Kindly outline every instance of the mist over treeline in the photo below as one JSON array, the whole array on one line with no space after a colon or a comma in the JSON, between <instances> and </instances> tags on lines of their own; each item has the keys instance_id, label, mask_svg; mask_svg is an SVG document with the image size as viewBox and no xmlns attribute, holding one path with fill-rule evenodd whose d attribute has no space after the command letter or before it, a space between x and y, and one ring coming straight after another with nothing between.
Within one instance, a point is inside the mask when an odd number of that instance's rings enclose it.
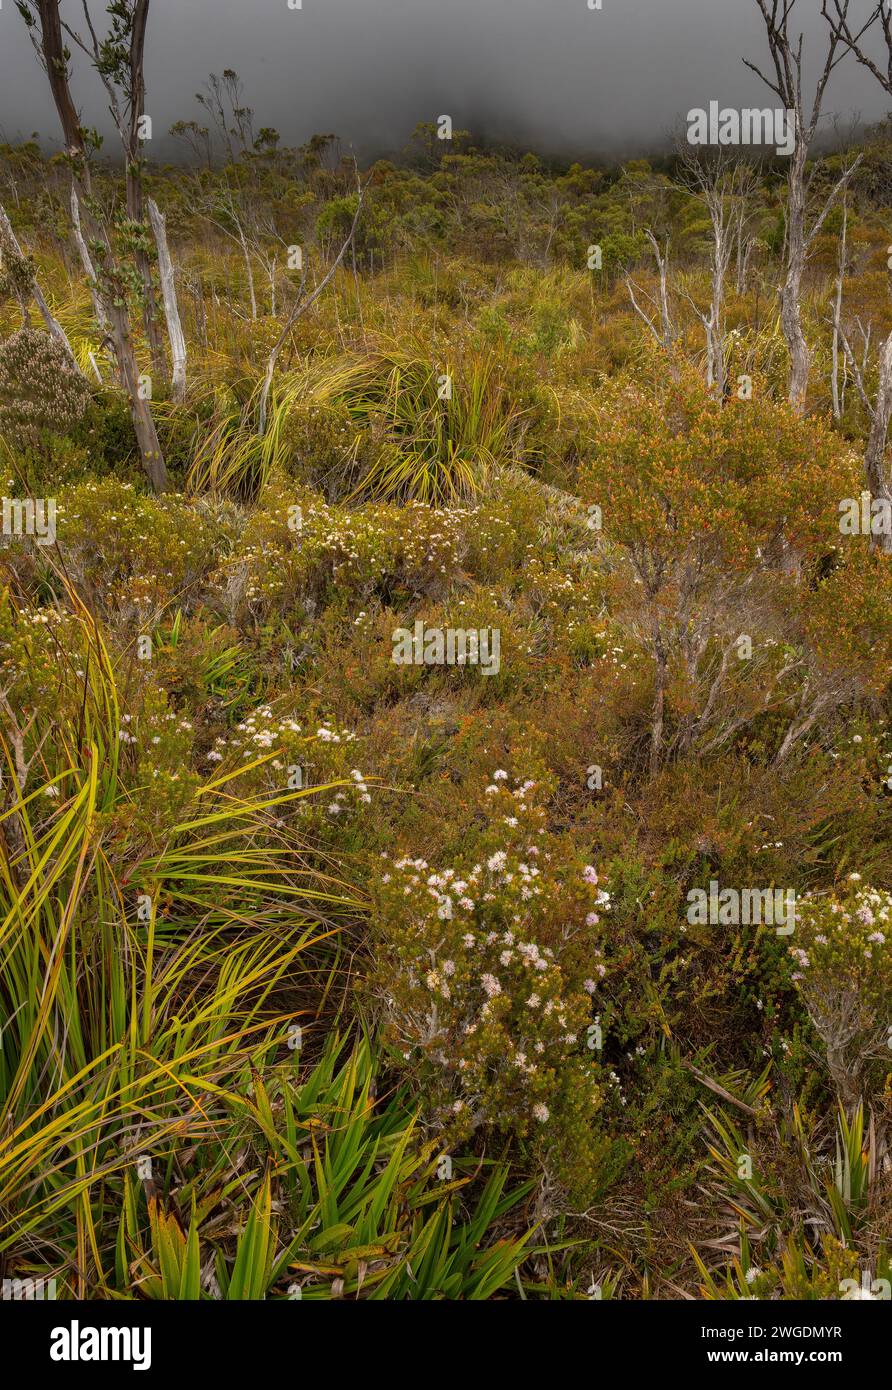
<instances>
[{"instance_id":1,"label":"mist over treeline","mask_svg":"<svg viewBox=\"0 0 892 1390\"><path fill-rule=\"evenodd\" d=\"M527 142L483 118L469 120L454 142L443 142L440 154L476 152L508 163L520 163L528 155L534 155L543 172L557 177L575 165L600 171L608 178L619 175L626 162L645 159L656 172L673 173L686 143L683 118L651 139L627 144L555 145L531 137ZM332 168L355 160L361 169L384 162L400 168L431 169L433 162L425 152L421 132L435 130L435 122L425 117L391 140L357 147L337 130L313 132L307 140L294 145L284 142L275 127L262 128L267 137L239 152L238 159L272 157L285 162L315 148L325 148L325 162ZM146 170L174 167L186 170L197 165L221 171L227 163L227 151L217 142L210 143L209 158L200 158L187 142L169 131L145 147ZM873 122L856 119L839 123L818 135L811 148L814 157L843 152L866 141L889 138L891 115ZM0 145L13 149L35 144L45 159L62 153L59 139L42 138L39 132L12 135L0 124ZM768 170L774 166L779 177L784 177L784 158L755 148L749 154ZM94 157L95 166L113 168L117 160L113 146L104 142ZM747 158L746 151L738 150L739 157Z\"/></svg>"},{"instance_id":2,"label":"mist over treeline","mask_svg":"<svg viewBox=\"0 0 892 1390\"><path fill-rule=\"evenodd\" d=\"M765 60L764 34L757 6L744 0L621 0L604 0L601 11L588 10L585 0L485 0L484 4L431 0L304 0L301 11L288 10L284 0L189 0L153 0L146 49L147 110L154 120L153 158L176 163L186 156L169 132L175 122L202 118L196 97L211 72L237 69L258 124L278 129L283 145L298 146L320 131L334 131L364 164L399 154L416 124L449 113L457 128L473 131L476 144L508 144L558 160L599 164L662 152L688 110L718 98L724 106L764 105L770 94L741 59ZM57 125L25 26L13 5L0 9L0 134L11 142L37 134L47 149L58 148ZM887 108L882 93L855 62L847 59L831 75L821 131L832 131L832 121L877 121ZM95 88L82 54L72 51L73 88L84 122L106 136L114 132L101 92ZM806 77L820 59L826 26L816 2L795 17L804 35ZM62 14L75 29L82 18L79 4L66 0Z\"/></svg>"}]
</instances>

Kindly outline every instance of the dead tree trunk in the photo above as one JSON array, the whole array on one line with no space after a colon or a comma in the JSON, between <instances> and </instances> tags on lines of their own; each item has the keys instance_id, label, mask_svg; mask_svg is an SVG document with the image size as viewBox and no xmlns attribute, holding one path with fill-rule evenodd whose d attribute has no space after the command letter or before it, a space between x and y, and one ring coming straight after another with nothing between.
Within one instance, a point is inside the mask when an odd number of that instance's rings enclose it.
<instances>
[{"instance_id":1,"label":"dead tree trunk","mask_svg":"<svg viewBox=\"0 0 892 1390\"><path fill-rule=\"evenodd\" d=\"M788 227L786 272L781 292L781 325L790 356L790 368L788 394L790 401L797 413L802 414L805 410L811 359L809 348L802 328L801 305L802 281L806 259L806 239L805 230L806 208L804 173L807 156L807 144L798 137L792 160L788 185L787 221Z\"/></svg>"},{"instance_id":2,"label":"dead tree trunk","mask_svg":"<svg viewBox=\"0 0 892 1390\"><path fill-rule=\"evenodd\" d=\"M102 297L99 292L97 276L83 232L81 223L79 199L74 179L71 187L70 200L73 234L78 253L87 279L97 323L103 335L108 335L109 329L108 315Z\"/></svg>"},{"instance_id":3,"label":"dead tree trunk","mask_svg":"<svg viewBox=\"0 0 892 1390\"><path fill-rule=\"evenodd\" d=\"M48 331L59 343L75 370L81 375L81 371L68 338L61 326L53 315L41 290L35 274L31 275L29 288L31 297L34 301ZM10 254L25 262L25 257L5 210L0 204L0 251L5 246Z\"/></svg>"},{"instance_id":4,"label":"dead tree trunk","mask_svg":"<svg viewBox=\"0 0 892 1390\"><path fill-rule=\"evenodd\" d=\"M689 149L682 149L681 156L684 181L705 208L709 217L712 231L711 282L710 306L708 316L699 310L689 295L688 299L704 326L707 351L707 383L720 401L725 397L728 379L728 349L724 325L726 287L736 238L739 277L743 235L747 219L747 200L753 184L753 175L749 166L734 162L724 150L715 155L698 155Z\"/></svg>"},{"instance_id":5,"label":"dead tree trunk","mask_svg":"<svg viewBox=\"0 0 892 1390\"><path fill-rule=\"evenodd\" d=\"M839 385L839 352L840 342L839 331L846 264L847 220L847 199L843 198L843 216L839 246L838 272L835 287L832 345L831 387L833 416L836 421L840 420L842 413L842 403Z\"/></svg>"},{"instance_id":6,"label":"dead tree trunk","mask_svg":"<svg viewBox=\"0 0 892 1390\"><path fill-rule=\"evenodd\" d=\"M251 315L252 321L256 321L258 317L258 308L253 269L250 251L242 227L238 225L237 238L241 248L245 265L247 282L251 307Z\"/></svg>"},{"instance_id":7,"label":"dead tree trunk","mask_svg":"<svg viewBox=\"0 0 892 1390\"><path fill-rule=\"evenodd\" d=\"M865 451L865 469L867 484L874 498L883 498L892 503L885 460L889 427L892 416L892 333L884 342L879 359L879 381L871 416L871 426ZM892 553L892 538L886 529L879 543L887 553Z\"/></svg>"},{"instance_id":8,"label":"dead tree trunk","mask_svg":"<svg viewBox=\"0 0 892 1390\"><path fill-rule=\"evenodd\" d=\"M670 243L667 238L665 252L661 252L659 244L653 232L649 229L645 229L645 234L651 246L657 266L659 281L659 303L645 291L637 290L641 294L648 299L659 318L659 325L656 317L651 317L639 304L636 296L636 287L628 274L625 277L626 286L634 310L647 326L658 343L666 350L670 350L675 342L677 335L671 316L668 293L668 272Z\"/></svg>"},{"instance_id":9,"label":"dead tree trunk","mask_svg":"<svg viewBox=\"0 0 892 1390\"><path fill-rule=\"evenodd\" d=\"M865 477L872 499L885 501L886 519L892 511L892 500L885 458L890 422L892 418L892 332L887 338L880 349L878 361L878 388L872 402L865 387L863 364L857 364L841 322L838 304L835 304L835 332L841 341L850 370L870 421L870 428L864 454ZM871 533L870 541L872 549L881 549L887 553L892 553L892 537L887 518L880 534Z\"/></svg>"},{"instance_id":10,"label":"dead tree trunk","mask_svg":"<svg viewBox=\"0 0 892 1390\"><path fill-rule=\"evenodd\" d=\"M754 237L747 234L746 224L747 220L746 205L742 202L738 209L736 223L736 292L739 298L746 294L749 264L754 245Z\"/></svg>"},{"instance_id":11,"label":"dead tree trunk","mask_svg":"<svg viewBox=\"0 0 892 1390\"><path fill-rule=\"evenodd\" d=\"M709 386L714 388L718 399L722 400L725 396L727 377L727 357L724 322L725 283L730 261L732 245L729 222L726 216L724 194L717 185L706 192L705 199L713 229L713 242L710 315L707 329L708 353L711 363Z\"/></svg>"},{"instance_id":12,"label":"dead tree trunk","mask_svg":"<svg viewBox=\"0 0 892 1390\"><path fill-rule=\"evenodd\" d=\"M129 58L128 123L121 122L121 134L124 144L126 168L126 193L128 218L135 225L137 240L134 257L143 286L143 316L144 328L151 355L153 375L160 381L165 380L167 370L158 317L151 261L142 237L145 226L145 217L142 172L141 127L145 105L144 52L149 0L135 0L130 37Z\"/></svg>"},{"instance_id":13,"label":"dead tree trunk","mask_svg":"<svg viewBox=\"0 0 892 1390\"><path fill-rule=\"evenodd\" d=\"M793 146L788 177L784 278L780 293L781 323L790 358L788 397L798 415L805 412L811 362L811 355L802 324L801 300L804 271L814 241L835 200L853 174L861 156L842 174L815 217L808 218L808 197L812 180L805 177L809 150L816 134L827 82L845 52L840 35L831 27L825 62L817 82L811 108L807 111L803 88L803 36L794 37L789 28L797 0L756 0L764 21L775 76L768 76L746 59L745 63L780 100L792 125Z\"/></svg>"},{"instance_id":14,"label":"dead tree trunk","mask_svg":"<svg viewBox=\"0 0 892 1390\"><path fill-rule=\"evenodd\" d=\"M152 198L148 200L148 211L157 249L163 302L170 344L173 369L172 374L172 384L174 400L181 403L185 399L187 351L186 342L181 323L176 292L175 279L166 233L166 220Z\"/></svg>"}]
</instances>

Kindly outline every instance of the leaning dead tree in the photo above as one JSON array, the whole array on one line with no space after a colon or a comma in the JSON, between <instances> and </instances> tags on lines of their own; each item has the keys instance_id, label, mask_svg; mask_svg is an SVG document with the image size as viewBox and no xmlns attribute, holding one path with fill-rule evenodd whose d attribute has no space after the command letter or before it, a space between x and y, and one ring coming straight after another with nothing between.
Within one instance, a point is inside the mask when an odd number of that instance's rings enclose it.
<instances>
[{"instance_id":1,"label":"leaning dead tree","mask_svg":"<svg viewBox=\"0 0 892 1390\"><path fill-rule=\"evenodd\" d=\"M113 243L110 225L93 196L87 132L82 126L72 95L70 79L70 55L64 40L58 0L17 0L17 6L29 29L39 59L45 72L62 130L66 154L71 171L73 219L76 229L83 228L78 238L79 251L99 310L100 322L104 317L121 384L125 390L142 463L156 493L167 487L167 473L157 432L141 383L128 301L132 271L119 257ZM114 8L133 16L133 0L115 0ZM147 13L148 0L143 1Z\"/></svg>"},{"instance_id":2,"label":"leaning dead tree","mask_svg":"<svg viewBox=\"0 0 892 1390\"><path fill-rule=\"evenodd\" d=\"M337 256L325 276L311 293L306 294L306 266L304 268L296 297L287 314L284 325L269 355L260 396L258 418L258 435L263 436L266 432L269 399L277 362L281 352L298 319L312 307L332 280L354 240L363 208L366 186L362 185L357 174L357 204L351 226Z\"/></svg>"},{"instance_id":3,"label":"leaning dead tree","mask_svg":"<svg viewBox=\"0 0 892 1390\"><path fill-rule=\"evenodd\" d=\"M105 339L110 341L110 328L104 302L99 292L98 279L89 249L84 237L80 213L80 202L78 197L76 184L73 179L70 194L70 208L73 235L78 254L87 279L96 320Z\"/></svg>"},{"instance_id":4,"label":"leaning dead tree","mask_svg":"<svg viewBox=\"0 0 892 1390\"><path fill-rule=\"evenodd\" d=\"M778 98L793 122L794 147L789 164L784 279L780 292L782 330L790 356L789 399L797 413L804 413L812 358L802 325L801 299L803 274L815 240L837 198L852 177L861 157L848 166L815 211L809 209L815 170L807 175L808 154L817 131L826 89L831 73L847 52L839 31L830 26L826 57L810 105L803 90L803 35L794 36L789 26L798 0L756 0L765 23L774 76L744 59L745 63ZM844 15L850 0L839 0Z\"/></svg>"},{"instance_id":5,"label":"leaning dead tree","mask_svg":"<svg viewBox=\"0 0 892 1390\"><path fill-rule=\"evenodd\" d=\"M24 328L30 324L29 303L33 300L49 333L59 344L75 370L82 376L80 368L67 336L52 313L39 285L30 257L23 252L5 209L0 204L0 281L8 278L10 290L15 293L20 305Z\"/></svg>"}]
</instances>

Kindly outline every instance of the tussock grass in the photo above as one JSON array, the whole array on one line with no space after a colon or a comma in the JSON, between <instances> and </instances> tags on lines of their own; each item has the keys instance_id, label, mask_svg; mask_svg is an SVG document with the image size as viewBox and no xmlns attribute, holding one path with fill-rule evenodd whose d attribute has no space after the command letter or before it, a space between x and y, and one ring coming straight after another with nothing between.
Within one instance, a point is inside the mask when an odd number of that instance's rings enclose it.
<instances>
[{"instance_id":1,"label":"tussock grass","mask_svg":"<svg viewBox=\"0 0 892 1390\"><path fill-rule=\"evenodd\" d=\"M209 428L196 437L194 459L187 483L192 491L223 491L242 497L254 496L276 469L289 465L287 426L290 413L310 405L343 405L355 427L354 456L363 437L372 431L378 442L373 461L352 495L421 501L432 505L467 500L481 491L492 469L512 459L525 414L510 396L491 355L471 354L457 367L433 364L419 344L406 349L390 344L368 354L309 363L282 375L273 392L266 431L260 436L256 424L259 387L255 385L242 405L221 395L215 404Z\"/></svg>"}]
</instances>

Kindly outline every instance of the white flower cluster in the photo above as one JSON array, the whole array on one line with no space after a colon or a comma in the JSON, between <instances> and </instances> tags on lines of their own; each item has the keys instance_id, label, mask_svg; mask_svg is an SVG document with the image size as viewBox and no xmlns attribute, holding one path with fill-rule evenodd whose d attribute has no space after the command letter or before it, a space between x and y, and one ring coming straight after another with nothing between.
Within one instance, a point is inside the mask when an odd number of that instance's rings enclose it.
<instances>
[{"instance_id":1,"label":"white flower cluster","mask_svg":"<svg viewBox=\"0 0 892 1390\"><path fill-rule=\"evenodd\" d=\"M350 774L354 787L354 791L360 804L370 804L372 799L363 775L359 769L353 769ZM348 805L348 795L347 790L339 790L327 808L329 816L336 817L341 815Z\"/></svg>"}]
</instances>

